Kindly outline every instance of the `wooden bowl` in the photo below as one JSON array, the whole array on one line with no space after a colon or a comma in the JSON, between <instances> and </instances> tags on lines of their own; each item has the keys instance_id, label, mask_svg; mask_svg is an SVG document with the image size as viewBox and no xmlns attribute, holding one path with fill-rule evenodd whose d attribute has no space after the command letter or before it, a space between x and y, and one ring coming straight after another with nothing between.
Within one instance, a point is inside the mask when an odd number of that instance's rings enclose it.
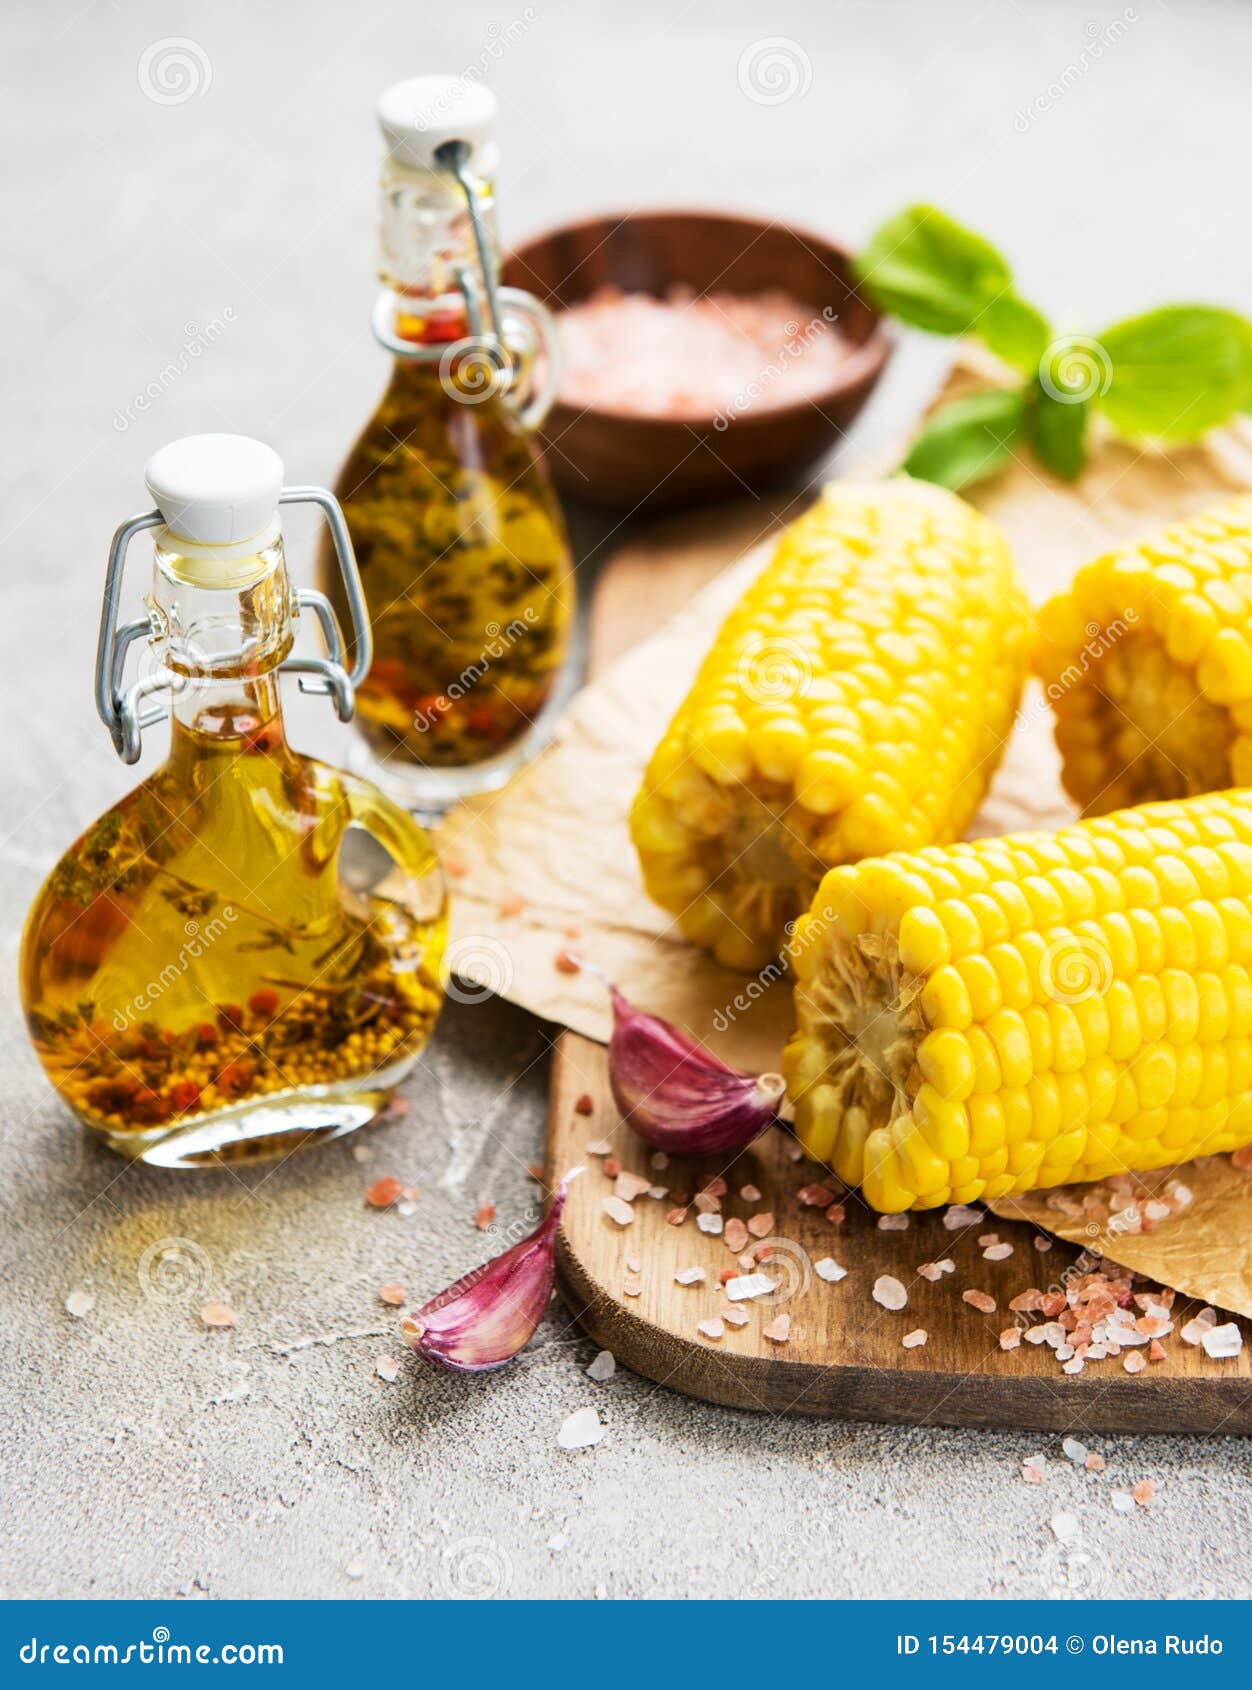
<instances>
[{"instance_id":1,"label":"wooden bowl","mask_svg":"<svg viewBox=\"0 0 1252 1690\"><path fill-rule=\"evenodd\" d=\"M599 216L559 227L520 244L504 260L505 283L526 289L556 312L607 286L662 296L671 285L748 295L779 288L812 307L814 316L829 308L852 347L831 386L812 399L746 411L715 427L714 417L698 422L555 404L540 434L546 463L560 490L570 498L619 509L665 509L805 479L846 430L878 380L894 343L888 326L855 288L848 253L820 235L744 215L674 210Z\"/></svg>"}]
</instances>

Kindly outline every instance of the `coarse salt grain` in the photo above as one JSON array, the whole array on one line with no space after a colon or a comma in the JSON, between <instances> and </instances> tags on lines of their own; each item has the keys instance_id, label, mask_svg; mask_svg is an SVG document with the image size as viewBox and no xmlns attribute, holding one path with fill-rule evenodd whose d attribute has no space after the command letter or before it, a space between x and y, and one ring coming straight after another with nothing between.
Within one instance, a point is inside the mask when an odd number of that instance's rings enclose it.
<instances>
[{"instance_id":1,"label":"coarse salt grain","mask_svg":"<svg viewBox=\"0 0 1252 1690\"><path fill-rule=\"evenodd\" d=\"M1111 1505L1115 1511L1125 1514L1130 1514L1135 1512L1136 1505L1133 1497L1130 1493L1113 1491L1110 1495Z\"/></svg>"},{"instance_id":2,"label":"coarse salt grain","mask_svg":"<svg viewBox=\"0 0 1252 1690\"><path fill-rule=\"evenodd\" d=\"M1062 1441L1062 1451L1066 1458L1075 1463L1080 1464L1085 1462L1089 1453L1087 1447L1078 1440L1070 1436L1066 1436Z\"/></svg>"},{"instance_id":3,"label":"coarse salt grain","mask_svg":"<svg viewBox=\"0 0 1252 1690\"><path fill-rule=\"evenodd\" d=\"M93 1311L95 1304L95 1297L84 1289L74 1289L65 1299L64 1306L67 1313L75 1319L82 1319Z\"/></svg>"},{"instance_id":4,"label":"coarse salt grain","mask_svg":"<svg viewBox=\"0 0 1252 1690\"><path fill-rule=\"evenodd\" d=\"M1147 1366L1147 1359L1141 1351L1131 1350L1124 1358L1122 1364L1125 1371L1129 1374L1135 1374L1144 1370Z\"/></svg>"},{"instance_id":5,"label":"coarse salt grain","mask_svg":"<svg viewBox=\"0 0 1252 1690\"><path fill-rule=\"evenodd\" d=\"M878 1230L885 1231L899 1231L908 1230L910 1223L910 1217L906 1212L880 1215L876 1224Z\"/></svg>"},{"instance_id":6,"label":"coarse salt grain","mask_svg":"<svg viewBox=\"0 0 1252 1690\"><path fill-rule=\"evenodd\" d=\"M746 1184L740 1188L739 1196L745 1201L751 1203L758 1202L761 1198L762 1194L758 1187L752 1184Z\"/></svg>"},{"instance_id":7,"label":"coarse salt grain","mask_svg":"<svg viewBox=\"0 0 1252 1690\"><path fill-rule=\"evenodd\" d=\"M791 1315L784 1312L762 1328L762 1336L773 1343L784 1343L789 1340L791 1329Z\"/></svg>"},{"instance_id":8,"label":"coarse salt grain","mask_svg":"<svg viewBox=\"0 0 1252 1690\"><path fill-rule=\"evenodd\" d=\"M600 1350L586 1369L586 1376L598 1383L606 1382L614 1376L616 1369L616 1363L613 1354L607 1350Z\"/></svg>"},{"instance_id":9,"label":"coarse salt grain","mask_svg":"<svg viewBox=\"0 0 1252 1690\"><path fill-rule=\"evenodd\" d=\"M882 1275L875 1281L871 1294L874 1300L887 1310L896 1311L904 1308L908 1301L907 1289L899 1279L889 1275Z\"/></svg>"},{"instance_id":10,"label":"coarse salt grain","mask_svg":"<svg viewBox=\"0 0 1252 1690\"><path fill-rule=\"evenodd\" d=\"M995 1313L996 1308L996 1301L994 1297L983 1291L976 1289L967 1289L962 1294L962 1300L980 1312L987 1314Z\"/></svg>"},{"instance_id":11,"label":"coarse salt grain","mask_svg":"<svg viewBox=\"0 0 1252 1690\"><path fill-rule=\"evenodd\" d=\"M1070 1545L1076 1543L1081 1535L1081 1529L1078 1517L1072 1513L1060 1512L1053 1516L1050 1522L1051 1529L1055 1537L1063 1544Z\"/></svg>"},{"instance_id":12,"label":"coarse salt grain","mask_svg":"<svg viewBox=\"0 0 1252 1690\"><path fill-rule=\"evenodd\" d=\"M700 1231L711 1236L720 1236L723 1231L723 1220L720 1214L706 1213L698 1213L696 1220L697 1227Z\"/></svg>"},{"instance_id":13,"label":"coarse salt grain","mask_svg":"<svg viewBox=\"0 0 1252 1690\"><path fill-rule=\"evenodd\" d=\"M652 1185L648 1187L647 1194L651 1199L658 1201L664 1200L669 1194L669 1188L658 1185Z\"/></svg>"},{"instance_id":14,"label":"coarse salt grain","mask_svg":"<svg viewBox=\"0 0 1252 1690\"><path fill-rule=\"evenodd\" d=\"M606 1157L612 1155L613 1147L610 1141L606 1139L602 1139L590 1144L586 1148L587 1154L599 1157Z\"/></svg>"},{"instance_id":15,"label":"coarse salt grain","mask_svg":"<svg viewBox=\"0 0 1252 1690\"><path fill-rule=\"evenodd\" d=\"M1036 1235L1033 1240L1033 1244L1036 1251L1041 1254L1049 1252L1053 1246L1053 1240L1049 1237L1042 1235Z\"/></svg>"},{"instance_id":16,"label":"coarse salt grain","mask_svg":"<svg viewBox=\"0 0 1252 1690\"><path fill-rule=\"evenodd\" d=\"M391 1282L380 1287L377 1294L380 1301L387 1306L396 1307L402 1306L406 1299L406 1288L404 1284L399 1282Z\"/></svg>"},{"instance_id":17,"label":"coarse salt grain","mask_svg":"<svg viewBox=\"0 0 1252 1690\"><path fill-rule=\"evenodd\" d=\"M221 1302L208 1302L203 1305L200 1311L200 1316L204 1325L212 1329L228 1329L237 1326L237 1317L233 1309Z\"/></svg>"},{"instance_id":18,"label":"coarse salt grain","mask_svg":"<svg viewBox=\"0 0 1252 1690\"><path fill-rule=\"evenodd\" d=\"M1013 1254L1013 1245L1006 1242L993 1244L983 1249L983 1259L993 1262L1005 1260Z\"/></svg>"},{"instance_id":19,"label":"coarse salt grain","mask_svg":"<svg viewBox=\"0 0 1252 1690\"><path fill-rule=\"evenodd\" d=\"M902 1346L909 1349L924 1346L928 1338L928 1333L926 1329L918 1328L903 1336L901 1340Z\"/></svg>"},{"instance_id":20,"label":"coarse salt grain","mask_svg":"<svg viewBox=\"0 0 1252 1690\"><path fill-rule=\"evenodd\" d=\"M800 1189L797 1195L797 1200L802 1206L811 1207L827 1207L835 1200L835 1193L827 1187L820 1184L811 1184ZM742 1194L746 1196L746 1190Z\"/></svg>"},{"instance_id":21,"label":"coarse salt grain","mask_svg":"<svg viewBox=\"0 0 1252 1690\"><path fill-rule=\"evenodd\" d=\"M740 1253L746 1246L750 1235L744 1222L735 1216L725 1221L723 1237L725 1244L736 1254Z\"/></svg>"},{"instance_id":22,"label":"coarse salt grain","mask_svg":"<svg viewBox=\"0 0 1252 1690\"><path fill-rule=\"evenodd\" d=\"M394 1382L399 1372L399 1364L396 1358L387 1353L376 1358L375 1363L375 1370L378 1376L387 1383Z\"/></svg>"},{"instance_id":23,"label":"coarse salt grain","mask_svg":"<svg viewBox=\"0 0 1252 1690\"><path fill-rule=\"evenodd\" d=\"M366 1575L368 1568L367 1563L363 1557L356 1557L344 1565L344 1575L353 1580L358 1580Z\"/></svg>"},{"instance_id":24,"label":"coarse salt grain","mask_svg":"<svg viewBox=\"0 0 1252 1690\"><path fill-rule=\"evenodd\" d=\"M719 1317L711 1317L700 1320L697 1324L697 1330L705 1337L711 1340L718 1340L724 1335L725 1327L723 1319Z\"/></svg>"},{"instance_id":25,"label":"coarse salt grain","mask_svg":"<svg viewBox=\"0 0 1252 1690\"><path fill-rule=\"evenodd\" d=\"M1063 1363L1062 1371L1069 1375L1076 1375L1084 1370L1085 1358L1080 1355L1075 1355Z\"/></svg>"},{"instance_id":26,"label":"coarse salt grain","mask_svg":"<svg viewBox=\"0 0 1252 1690\"><path fill-rule=\"evenodd\" d=\"M986 1218L984 1210L963 1204L949 1205L942 1218L945 1229L955 1231L979 1224Z\"/></svg>"},{"instance_id":27,"label":"coarse salt grain","mask_svg":"<svg viewBox=\"0 0 1252 1690\"><path fill-rule=\"evenodd\" d=\"M714 1193L701 1191L697 1193L694 1199L694 1205L700 1213L720 1213L722 1206L720 1197Z\"/></svg>"},{"instance_id":28,"label":"coarse salt grain","mask_svg":"<svg viewBox=\"0 0 1252 1690\"><path fill-rule=\"evenodd\" d=\"M650 1190L651 1182L645 1177L625 1171L618 1175L615 1182L614 1195L629 1203Z\"/></svg>"},{"instance_id":29,"label":"coarse salt grain","mask_svg":"<svg viewBox=\"0 0 1252 1690\"><path fill-rule=\"evenodd\" d=\"M917 1269L919 1276L931 1282L936 1282L945 1275L955 1271L955 1264L953 1260L945 1258L938 1261L920 1264Z\"/></svg>"},{"instance_id":30,"label":"coarse salt grain","mask_svg":"<svg viewBox=\"0 0 1252 1690\"><path fill-rule=\"evenodd\" d=\"M365 1195L365 1201L369 1206L380 1209L389 1208L404 1195L406 1189L401 1181L393 1176L386 1176L371 1184Z\"/></svg>"},{"instance_id":31,"label":"coarse salt grain","mask_svg":"<svg viewBox=\"0 0 1252 1690\"><path fill-rule=\"evenodd\" d=\"M741 1327L748 1324L750 1317L747 1310L735 1304L726 1307L722 1312L722 1317L727 1324L737 1327Z\"/></svg>"},{"instance_id":32,"label":"coarse salt grain","mask_svg":"<svg viewBox=\"0 0 1252 1690\"><path fill-rule=\"evenodd\" d=\"M685 1222L688 1212L686 1208L678 1207L669 1210L666 1217L667 1223L672 1226L680 1226Z\"/></svg>"},{"instance_id":33,"label":"coarse salt grain","mask_svg":"<svg viewBox=\"0 0 1252 1690\"><path fill-rule=\"evenodd\" d=\"M615 1195L610 1195L602 1198L602 1207L606 1215L620 1227L626 1227L633 1223L635 1216L634 1212L630 1205Z\"/></svg>"},{"instance_id":34,"label":"coarse salt grain","mask_svg":"<svg viewBox=\"0 0 1252 1690\"><path fill-rule=\"evenodd\" d=\"M726 1296L733 1303L752 1299L769 1293L776 1289L776 1282L767 1275L758 1273L752 1273L730 1279L726 1285Z\"/></svg>"},{"instance_id":35,"label":"coarse salt grain","mask_svg":"<svg viewBox=\"0 0 1252 1690\"><path fill-rule=\"evenodd\" d=\"M684 1286L691 1286L703 1284L706 1279L706 1271L703 1267L693 1266L677 1271L674 1276L675 1282Z\"/></svg>"},{"instance_id":36,"label":"coarse salt grain","mask_svg":"<svg viewBox=\"0 0 1252 1690\"><path fill-rule=\"evenodd\" d=\"M649 1163L652 1168L659 1171L666 1169L669 1164L669 1157L666 1152L659 1150L652 1153L649 1159Z\"/></svg>"},{"instance_id":37,"label":"coarse salt grain","mask_svg":"<svg viewBox=\"0 0 1252 1690\"><path fill-rule=\"evenodd\" d=\"M1217 1314L1212 1308L1204 1307L1182 1327L1180 1334L1184 1342L1194 1346L1201 1343L1205 1332L1217 1324Z\"/></svg>"},{"instance_id":38,"label":"coarse salt grain","mask_svg":"<svg viewBox=\"0 0 1252 1690\"><path fill-rule=\"evenodd\" d=\"M603 1159L602 1170L606 1177L615 1180L622 1171L622 1164L618 1156L610 1156Z\"/></svg>"},{"instance_id":39,"label":"coarse salt grain","mask_svg":"<svg viewBox=\"0 0 1252 1690\"><path fill-rule=\"evenodd\" d=\"M575 1450L593 1446L601 1441L606 1429L594 1407L585 1407L577 1410L564 1420L558 1432L557 1442L559 1447L566 1450Z\"/></svg>"},{"instance_id":40,"label":"coarse salt grain","mask_svg":"<svg viewBox=\"0 0 1252 1690\"><path fill-rule=\"evenodd\" d=\"M1014 1326L1003 1330L999 1336L999 1346L1002 1351L1010 1351L1019 1347L1022 1339L1022 1333L1019 1327Z\"/></svg>"},{"instance_id":41,"label":"coarse salt grain","mask_svg":"<svg viewBox=\"0 0 1252 1690\"><path fill-rule=\"evenodd\" d=\"M1104 1471L1106 1463L1104 1457L1098 1452L1091 1452L1087 1456L1083 1465L1088 1472L1098 1473Z\"/></svg>"},{"instance_id":42,"label":"coarse salt grain","mask_svg":"<svg viewBox=\"0 0 1252 1690\"><path fill-rule=\"evenodd\" d=\"M826 1257L817 1261L814 1265L814 1271L820 1279L829 1283L836 1283L846 1276L847 1270L840 1266L833 1258Z\"/></svg>"},{"instance_id":43,"label":"coarse salt grain","mask_svg":"<svg viewBox=\"0 0 1252 1690\"><path fill-rule=\"evenodd\" d=\"M1213 1359L1230 1359L1240 1355L1243 1345L1242 1333L1234 1322L1208 1328L1202 1335L1201 1342L1206 1354Z\"/></svg>"},{"instance_id":44,"label":"coarse salt grain","mask_svg":"<svg viewBox=\"0 0 1252 1690\"><path fill-rule=\"evenodd\" d=\"M627 1271L623 1277L622 1287L624 1295L631 1297L638 1297L642 1290L642 1277L636 1272Z\"/></svg>"},{"instance_id":45,"label":"coarse salt grain","mask_svg":"<svg viewBox=\"0 0 1252 1690\"><path fill-rule=\"evenodd\" d=\"M774 1230L775 1221L772 1212L764 1211L750 1217L747 1222L747 1228L750 1234L759 1239L769 1236Z\"/></svg>"},{"instance_id":46,"label":"coarse salt grain","mask_svg":"<svg viewBox=\"0 0 1252 1690\"><path fill-rule=\"evenodd\" d=\"M1156 1486L1152 1480L1147 1479L1137 1482L1131 1489L1131 1496L1136 1504L1141 1507L1146 1507L1154 1498L1156 1494Z\"/></svg>"},{"instance_id":47,"label":"coarse salt grain","mask_svg":"<svg viewBox=\"0 0 1252 1690\"><path fill-rule=\"evenodd\" d=\"M625 1260L625 1266L627 1270L636 1273L641 1273L642 1269L642 1259L637 1256L628 1256Z\"/></svg>"}]
</instances>

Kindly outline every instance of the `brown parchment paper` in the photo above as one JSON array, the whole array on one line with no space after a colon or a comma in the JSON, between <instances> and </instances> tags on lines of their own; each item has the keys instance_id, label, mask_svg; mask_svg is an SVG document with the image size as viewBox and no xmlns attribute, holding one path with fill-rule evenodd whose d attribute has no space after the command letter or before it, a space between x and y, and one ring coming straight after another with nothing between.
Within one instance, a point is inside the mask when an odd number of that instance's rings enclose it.
<instances>
[{"instance_id":1,"label":"brown parchment paper","mask_svg":"<svg viewBox=\"0 0 1252 1690\"><path fill-rule=\"evenodd\" d=\"M791 1023L788 985L728 972L691 946L646 896L627 831L627 816L644 764L686 690L720 620L772 552L772 537L727 558L727 567L684 610L615 662L571 703L552 745L503 791L457 808L442 823L439 845L455 869L450 962L466 977L539 1015L603 1043L611 1030L606 994L593 975L559 972L557 954L569 948L594 963L648 1010L692 1028L726 1059L751 1070L775 1069ZM1191 514L1222 496L1252 488L1252 425L1243 421L1192 446L1156 452L1106 438L1097 441L1080 481L1066 487L1023 454L972 499L1002 527L1036 604L1067 583L1078 567L1103 550ZM1231 1194L1252 1182L1222 1162L1192 1180L1197 1202L1175 1226L1118 1242L1122 1262L1245 1313L1252 1298L1252 1199ZM1059 786L1049 709L1036 686L973 831L982 834L1061 825L1075 814ZM974 355L961 356L937 401L986 384L992 371ZM1033 1208L1029 1218L1066 1237L1063 1215ZM744 538L761 533L761 515L748 513ZM520 914L502 914L517 897L526 901ZM891 469L891 461L874 464L869 474Z\"/></svg>"}]
</instances>

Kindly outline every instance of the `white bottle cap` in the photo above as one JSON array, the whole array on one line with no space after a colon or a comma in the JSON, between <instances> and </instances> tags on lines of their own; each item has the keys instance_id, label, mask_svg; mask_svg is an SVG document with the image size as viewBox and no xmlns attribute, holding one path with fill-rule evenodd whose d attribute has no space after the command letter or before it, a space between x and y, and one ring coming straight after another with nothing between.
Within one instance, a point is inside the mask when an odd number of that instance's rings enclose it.
<instances>
[{"instance_id":1,"label":"white bottle cap","mask_svg":"<svg viewBox=\"0 0 1252 1690\"><path fill-rule=\"evenodd\" d=\"M479 81L455 75L430 75L412 78L390 86L380 97L377 109L379 122L390 153L401 163L417 169L437 172L442 168L435 159L436 150L448 140L459 139L470 143L470 165L481 174L494 169L495 151L489 140L497 109L496 97Z\"/></svg>"},{"instance_id":2,"label":"white bottle cap","mask_svg":"<svg viewBox=\"0 0 1252 1690\"><path fill-rule=\"evenodd\" d=\"M200 546L223 547L256 540L258 549L278 535L276 515L283 482L283 464L277 453L262 442L236 434L202 434L177 440L160 449L146 464L146 486L174 539Z\"/></svg>"}]
</instances>

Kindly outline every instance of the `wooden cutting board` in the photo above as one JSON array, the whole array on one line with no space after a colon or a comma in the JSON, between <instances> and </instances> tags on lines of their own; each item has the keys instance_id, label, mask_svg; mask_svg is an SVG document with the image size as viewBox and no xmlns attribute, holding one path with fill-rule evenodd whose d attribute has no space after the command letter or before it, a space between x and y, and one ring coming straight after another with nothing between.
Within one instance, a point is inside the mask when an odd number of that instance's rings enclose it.
<instances>
[{"instance_id":1,"label":"wooden cutting board","mask_svg":"<svg viewBox=\"0 0 1252 1690\"><path fill-rule=\"evenodd\" d=\"M1076 1432L1194 1431L1252 1432L1252 1331L1244 1324L1245 1349L1237 1361L1215 1362L1173 1333L1167 1341L1168 1359L1133 1377L1112 1357L1067 1377L1046 1345L999 1349L999 1332L1015 1322L1007 1301L1028 1286L1060 1286L1078 1251L1057 1239L1044 1254L1035 1249L1036 1228L991 1217L962 1232L947 1232L939 1214L909 1216L908 1229L882 1231L854 1192L843 1199L847 1217L840 1226L795 1199L799 1189L823 1178L823 1170L796 1157L794 1140L775 1129L727 1166L724 1159L672 1159L663 1171L650 1167L648 1148L623 1124L610 1094L605 1047L568 1032L557 1040L552 1079L547 1155L549 1180L580 1164L587 1170L572 1186L558 1242L558 1288L580 1325L621 1364L669 1388L732 1407L896 1423L1038 1428ZM593 674L654 629L788 510L780 503L668 520L619 552L602 571L593 608L588 663ZM725 1177L724 1216L774 1215L764 1243L773 1253L761 1268L777 1285L765 1300L747 1302L748 1323L710 1341L696 1327L727 1305L718 1276L738 1262L721 1238L697 1230L694 1208L682 1227L668 1225L669 1199L637 1198L629 1227L615 1225L601 1206L614 1187L593 1147L604 1140L623 1167L675 1192L692 1194L702 1175ZM908 1288L908 1306L897 1313L882 1309L870 1295L879 1275L892 1275ZM987 1262L976 1239L989 1231L1014 1247L1006 1261ZM983 1315L961 1300L964 1289L988 1291L998 1302L995 1314ZM952 1258L956 1271L933 1283L917 1276L918 1264ZM790 1315L790 1337L781 1344L764 1337L764 1328L783 1313ZM837 1284L822 1279L814 1268L828 1257L848 1271ZM681 1287L674 1274L692 1266L705 1268L705 1284ZM905 1350L900 1340L918 1328L927 1332L926 1344ZM1179 1326L1196 1307L1178 1300ZM745 1184L763 1194L750 1202L738 1194Z\"/></svg>"}]
</instances>

